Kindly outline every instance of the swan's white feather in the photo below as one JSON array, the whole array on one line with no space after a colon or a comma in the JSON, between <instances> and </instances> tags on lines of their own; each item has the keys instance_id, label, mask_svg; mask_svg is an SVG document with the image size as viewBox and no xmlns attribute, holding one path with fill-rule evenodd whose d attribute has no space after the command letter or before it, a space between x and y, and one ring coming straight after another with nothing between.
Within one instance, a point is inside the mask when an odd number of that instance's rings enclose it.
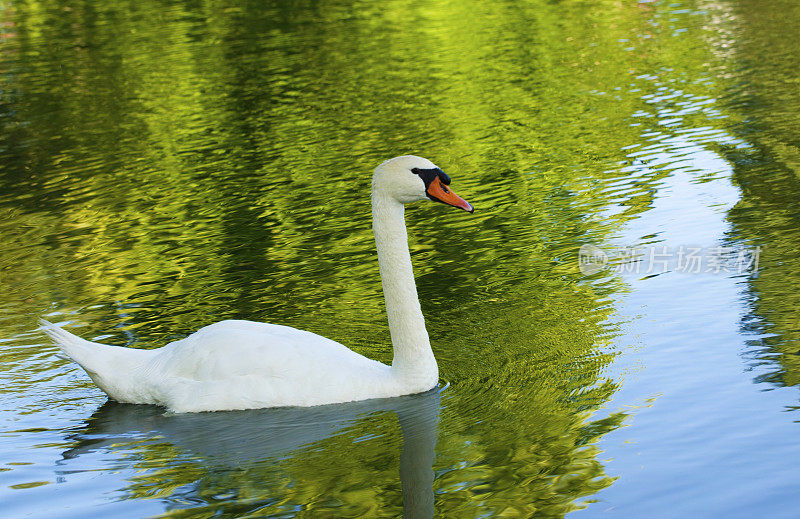
<instances>
[{"instance_id":1,"label":"swan's white feather","mask_svg":"<svg viewBox=\"0 0 800 519\"><path fill-rule=\"evenodd\" d=\"M247 321L229 320L210 325L184 339L167 345L141 369L144 378L152 381L153 403L165 405L174 411L191 411L256 408L279 406L310 406L394 395L399 388L390 375L390 367L360 355L336 342L313 333L285 326Z\"/></svg>"},{"instance_id":2,"label":"swan's white feather","mask_svg":"<svg viewBox=\"0 0 800 519\"><path fill-rule=\"evenodd\" d=\"M114 347L84 340L51 323L44 323L43 329L63 351L80 365L100 388L114 399L121 402L163 405L175 412L190 412L288 406L308 406L401 395L402 389L391 375L389 366L362 356L336 342L313 333L285 326L247 321L229 320L210 325L183 339L153 350Z\"/></svg>"}]
</instances>

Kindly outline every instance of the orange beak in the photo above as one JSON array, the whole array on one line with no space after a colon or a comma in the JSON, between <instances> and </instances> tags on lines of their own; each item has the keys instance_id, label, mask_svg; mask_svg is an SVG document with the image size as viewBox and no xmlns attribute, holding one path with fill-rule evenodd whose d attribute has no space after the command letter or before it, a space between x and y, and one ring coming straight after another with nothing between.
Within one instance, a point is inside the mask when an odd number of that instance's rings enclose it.
<instances>
[{"instance_id":1,"label":"orange beak","mask_svg":"<svg viewBox=\"0 0 800 519\"><path fill-rule=\"evenodd\" d=\"M470 213L473 213L474 209L472 205L454 193L447 185L443 184L437 175L429 185L426 191L427 196L433 200L462 209Z\"/></svg>"}]
</instances>

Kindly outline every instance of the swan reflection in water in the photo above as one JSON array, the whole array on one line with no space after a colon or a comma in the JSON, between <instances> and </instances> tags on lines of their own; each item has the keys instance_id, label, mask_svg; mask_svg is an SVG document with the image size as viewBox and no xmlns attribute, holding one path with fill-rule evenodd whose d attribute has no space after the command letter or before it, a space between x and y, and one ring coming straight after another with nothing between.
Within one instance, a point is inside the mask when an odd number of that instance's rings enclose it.
<instances>
[{"instance_id":1,"label":"swan reflection in water","mask_svg":"<svg viewBox=\"0 0 800 519\"><path fill-rule=\"evenodd\" d=\"M62 465L69 465L69 460L97 451L113 451L147 449L148 440L169 444L204 465L204 473L215 473L273 464L311 450L325 449L325 441L378 413L393 412L397 415L403 440L399 474L403 497L403 516L411 518L430 518L434 515L433 472L441 390L435 388L427 392L407 396L304 408L277 408L240 411L176 414L167 413L160 407L106 402L86 421L84 426L68 438L76 444L63 453ZM325 453L331 466L336 466L342 453L335 445ZM181 501L200 504L205 501L201 495L181 495ZM167 455L160 463L147 462L148 468L160 468L172 464ZM158 486L176 487L174 472ZM207 485L196 485L194 492L208 492ZM260 481L248 481L249 488L257 486ZM370 473L365 473L362 480L370 482ZM361 467L367 472L373 460ZM292 486L303 486L301 477ZM223 493L230 488L218 488ZM271 473L263 470L254 473Z\"/></svg>"}]
</instances>

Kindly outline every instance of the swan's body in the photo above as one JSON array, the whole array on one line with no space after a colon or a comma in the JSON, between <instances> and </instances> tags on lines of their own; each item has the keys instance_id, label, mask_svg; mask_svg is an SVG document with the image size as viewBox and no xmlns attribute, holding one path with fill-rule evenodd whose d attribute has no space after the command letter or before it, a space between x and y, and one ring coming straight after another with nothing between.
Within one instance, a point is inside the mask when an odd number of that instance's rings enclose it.
<instances>
[{"instance_id":1,"label":"swan's body","mask_svg":"<svg viewBox=\"0 0 800 519\"><path fill-rule=\"evenodd\" d=\"M43 328L68 356L77 362L109 397L120 402L163 405L175 412L190 412L288 406L309 406L397 396L427 391L438 383L438 368L430 344L416 292L404 221L404 204L428 197L472 212L472 207L448 189L449 178L428 160L412 156L403 156L384 162L374 171L372 192L373 226L394 354L391 367L367 358L334 341L310 332L279 325L235 320L223 321L203 328L189 336L158 349L146 350L109 346L84 340L46 321Z\"/></svg>"}]
</instances>

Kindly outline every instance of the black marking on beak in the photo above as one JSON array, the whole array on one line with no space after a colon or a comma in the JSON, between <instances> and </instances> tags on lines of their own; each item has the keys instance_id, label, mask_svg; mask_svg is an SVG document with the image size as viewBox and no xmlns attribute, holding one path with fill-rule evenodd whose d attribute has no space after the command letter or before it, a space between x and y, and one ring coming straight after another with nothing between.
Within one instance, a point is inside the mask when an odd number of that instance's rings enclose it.
<instances>
[{"instance_id":1,"label":"black marking on beak","mask_svg":"<svg viewBox=\"0 0 800 519\"><path fill-rule=\"evenodd\" d=\"M411 172L419 176L423 181L427 190L433 180L438 176L442 184L447 185L451 183L450 177L438 168L423 169L419 168L412 168Z\"/></svg>"}]
</instances>

